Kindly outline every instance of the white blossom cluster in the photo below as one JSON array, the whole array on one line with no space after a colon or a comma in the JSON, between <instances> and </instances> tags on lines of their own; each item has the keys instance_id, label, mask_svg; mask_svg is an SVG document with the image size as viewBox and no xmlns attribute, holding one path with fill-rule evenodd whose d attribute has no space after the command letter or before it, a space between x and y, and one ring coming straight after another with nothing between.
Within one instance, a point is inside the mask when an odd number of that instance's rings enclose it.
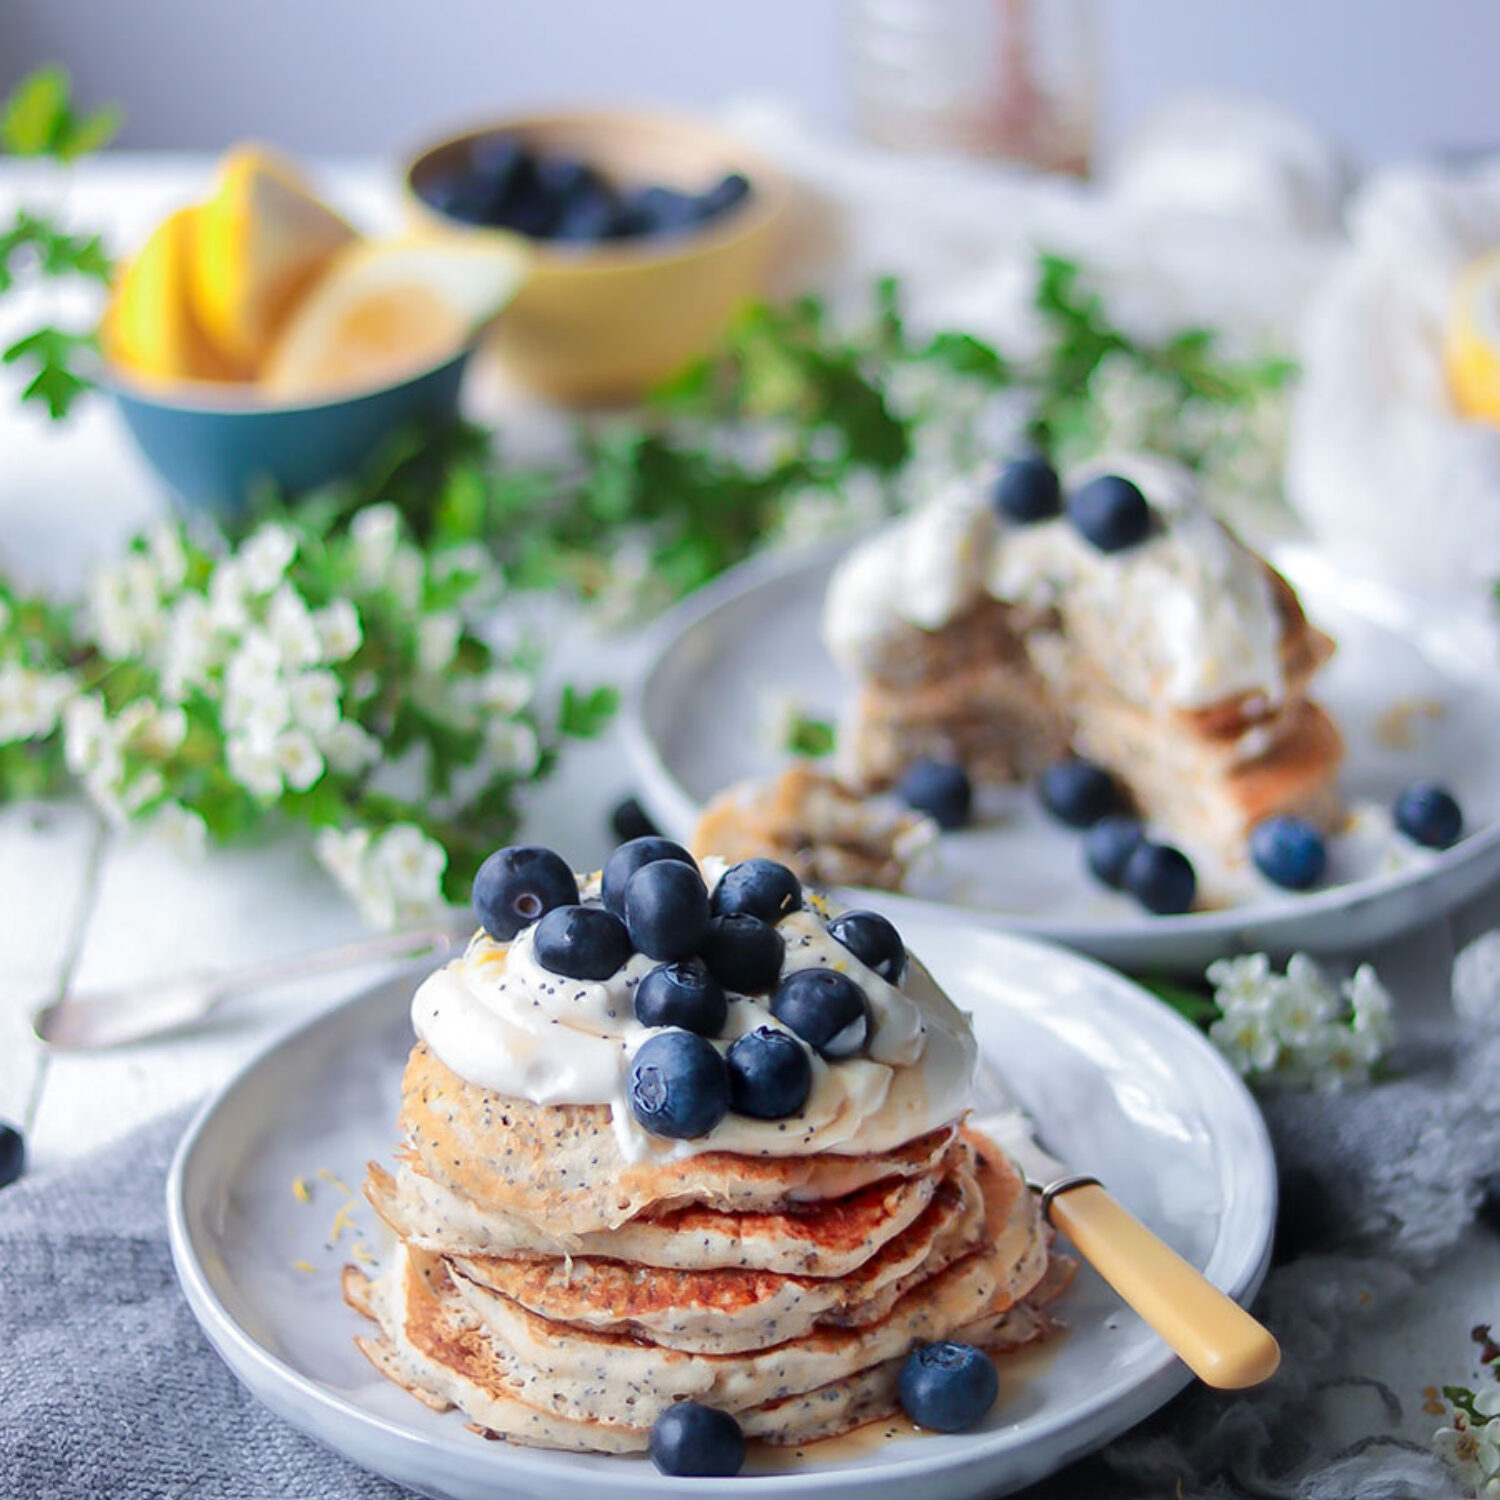
<instances>
[{"instance_id":1,"label":"white blossom cluster","mask_svg":"<svg viewBox=\"0 0 1500 1500\"><path fill-rule=\"evenodd\" d=\"M1489 1500L1500 1500L1500 1420L1500 1387L1487 1387L1472 1397L1474 1416L1456 1408L1451 1423L1437 1430L1432 1439L1432 1447L1471 1495Z\"/></svg>"},{"instance_id":2,"label":"white blossom cluster","mask_svg":"<svg viewBox=\"0 0 1500 1500\"><path fill-rule=\"evenodd\" d=\"M1369 1081L1372 1067L1386 1054L1393 1040L1392 1000L1370 964L1361 964L1349 978L1336 982L1306 954L1293 954L1283 974L1275 973L1265 953L1218 960L1206 970L1221 1016L1209 1026L1210 1039L1242 1075L1263 1082L1330 1092Z\"/></svg>"},{"instance_id":3,"label":"white blossom cluster","mask_svg":"<svg viewBox=\"0 0 1500 1500\"><path fill-rule=\"evenodd\" d=\"M487 551L467 544L424 551L407 539L395 508L375 505L358 513L345 536L331 540L268 521L223 555L202 551L173 525L161 525L92 577L79 628L94 657L87 672L44 671L30 663L3 598L0 603L0 746L60 735L65 765L109 822L144 822L185 852L202 850L217 812L230 802L246 808L237 825L258 813L305 805L319 859L373 921L387 926L437 909L449 854L421 825L431 817L462 820L470 797L533 777L543 757L531 710L533 674L468 632L464 621L501 591L500 577ZM440 743L456 768L436 795L424 778ZM381 738L399 720L407 724L400 756L389 756ZM365 827L358 808L368 786L380 811ZM419 818L401 818L401 808L421 806Z\"/></svg>"}]
</instances>

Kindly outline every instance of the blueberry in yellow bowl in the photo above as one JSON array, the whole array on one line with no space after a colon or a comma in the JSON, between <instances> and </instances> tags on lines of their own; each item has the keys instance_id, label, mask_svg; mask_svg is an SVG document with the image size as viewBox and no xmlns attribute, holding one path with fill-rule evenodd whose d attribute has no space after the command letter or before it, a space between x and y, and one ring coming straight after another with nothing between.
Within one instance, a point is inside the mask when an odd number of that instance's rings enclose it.
<instances>
[{"instance_id":1,"label":"blueberry in yellow bowl","mask_svg":"<svg viewBox=\"0 0 1500 1500\"><path fill-rule=\"evenodd\" d=\"M193 506L232 514L261 483L295 494L351 472L398 426L415 422L442 424L456 417L461 379L477 333L513 295L525 274L525 246L430 232L391 239L367 239L315 197L293 168L260 148L240 147L226 155L209 196L167 215L117 275L99 333L106 384L139 446L180 500Z\"/></svg>"},{"instance_id":2,"label":"blueberry in yellow bowl","mask_svg":"<svg viewBox=\"0 0 1500 1500\"><path fill-rule=\"evenodd\" d=\"M677 371L712 344L739 306L761 291L787 210L789 188L777 172L737 142L700 122L648 112L594 111L516 117L457 135L421 151L406 170L406 187L415 222L456 227L476 240L521 242L530 248L529 276L496 325L493 349L507 370L537 393L562 402L595 403L630 400Z\"/></svg>"}]
</instances>

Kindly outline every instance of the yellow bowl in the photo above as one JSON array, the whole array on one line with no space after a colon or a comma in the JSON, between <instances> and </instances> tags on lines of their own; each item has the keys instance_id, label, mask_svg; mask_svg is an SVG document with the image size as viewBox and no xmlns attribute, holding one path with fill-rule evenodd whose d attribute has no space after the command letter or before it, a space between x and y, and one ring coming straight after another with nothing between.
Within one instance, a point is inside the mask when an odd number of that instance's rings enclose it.
<instances>
[{"instance_id":1,"label":"yellow bowl","mask_svg":"<svg viewBox=\"0 0 1500 1500\"><path fill-rule=\"evenodd\" d=\"M509 136L542 153L566 154L584 160L620 185L658 184L698 192L729 172L740 172L750 181L751 194L718 219L678 234L579 246L525 239L532 252L528 279L496 323L490 346L505 368L528 387L550 399L577 404L628 401L670 376L712 345L739 305L755 296L763 283L789 196L786 183L770 166L730 138L697 121L629 110L519 116L472 129L419 152L404 172L409 206L418 221L477 234L515 236L513 231L464 224L433 209L422 197L421 187L462 167L476 140Z\"/></svg>"}]
</instances>

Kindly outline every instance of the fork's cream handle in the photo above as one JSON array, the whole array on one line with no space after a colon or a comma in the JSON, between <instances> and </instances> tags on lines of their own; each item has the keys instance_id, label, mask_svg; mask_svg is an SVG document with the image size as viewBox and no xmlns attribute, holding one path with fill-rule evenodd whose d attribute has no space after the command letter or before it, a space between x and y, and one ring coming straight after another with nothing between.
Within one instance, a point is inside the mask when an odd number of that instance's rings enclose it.
<instances>
[{"instance_id":1,"label":"fork's cream handle","mask_svg":"<svg viewBox=\"0 0 1500 1500\"><path fill-rule=\"evenodd\" d=\"M1206 1384L1225 1390L1255 1386L1272 1376L1280 1363L1280 1348L1270 1332L1129 1213L1096 1182L1061 1190L1050 1202L1050 1218L1092 1266Z\"/></svg>"}]
</instances>

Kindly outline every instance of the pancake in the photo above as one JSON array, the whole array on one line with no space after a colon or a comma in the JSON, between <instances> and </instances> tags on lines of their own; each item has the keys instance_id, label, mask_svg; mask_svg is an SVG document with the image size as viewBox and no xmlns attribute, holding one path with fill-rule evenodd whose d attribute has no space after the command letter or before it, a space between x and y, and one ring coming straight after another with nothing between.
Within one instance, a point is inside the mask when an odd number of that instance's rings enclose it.
<instances>
[{"instance_id":1,"label":"pancake","mask_svg":"<svg viewBox=\"0 0 1500 1500\"><path fill-rule=\"evenodd\" d=\"M557 1237L547 1235L515 1217L480 1208L432 1180L410 1163L401 1163L394 1178L377 1163L370 1163L363 1192L390 1229L417 1248L463 1255L545 1260L565 1256L599 1256L666 1269L717 1269L772 1270L826 1277L847 1275L922 1214L936 1190L938 1174L885 1179L841 1199L816 1200L761 1212L731 1213L696 1205L644 1214L611 1231Z\"/></svg>"},{"instance_id":2,"label":"pancake","mask_svg":"<svg viewBox=\"0 0 1500 1500\"><path fill-rule=\"evenodd\" d=\"M881 1319L905 1292L977 1247L984 1230L984 1205L970 1159L957 1162L919 1218L847 1276L830 1278L733 1269L702 1271L651 1268L617 1260L587 1257L567 1260L521 1261L490 1257L450 1257L453 1269L467 1281L493 1291L548 1320L627 1334L669 1348L691 1352L728 1353L768 1347L800 1336L820 1324L863 1326Z\"/></svg>"},{"instance_id":3,"label":"pancake","mask_svg":"<svg viewBox=\"0 0 1500 1500\"><path fill-rule=\"evenodd\" d=\"M861 1156L822 1153L807 1156L745 1157L719 1151L630 1162L619 1151L607 1105L541 1105L488 1092L459 1078L423 1043L412 1049L404 1078L401 1123L407 1137L406 1157L434 1181L482 1209L522 1219L547 1236L581 1235L613 1230L651 1209L666 1210L695 1203L726 1211L764 1211L799 1202L847 1197L874 1182L930 1173L944 1157L957 1126L936 1129L891 1151Z\"/></svg>"}]
</instances>

